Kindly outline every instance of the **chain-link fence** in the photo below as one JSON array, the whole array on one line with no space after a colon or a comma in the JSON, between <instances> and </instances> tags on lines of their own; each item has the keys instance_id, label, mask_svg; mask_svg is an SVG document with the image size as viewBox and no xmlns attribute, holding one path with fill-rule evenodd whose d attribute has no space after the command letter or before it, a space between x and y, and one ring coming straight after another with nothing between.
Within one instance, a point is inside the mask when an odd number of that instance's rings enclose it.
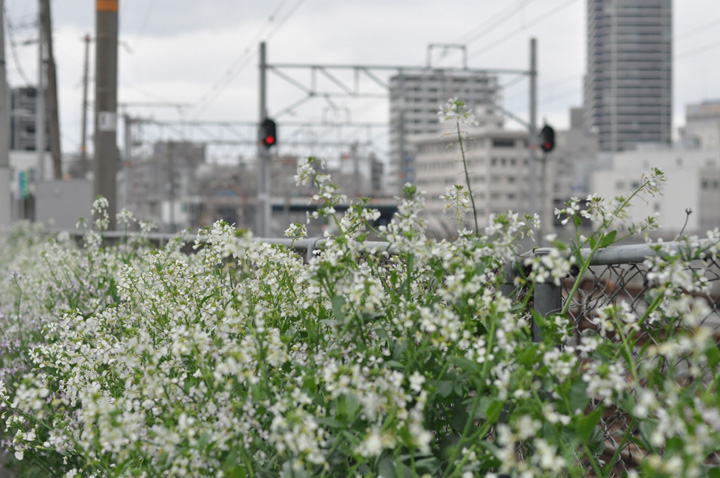
<instances>
[{"instance_id":1,"label":"chain-link fence","mask_svg":"<svg viewBox=\"0 0 720 478\"><path fill-rule=\"evenodd\" d=\"M590 266L583 277L570 277L559 286L552 284L535 284L533 302L535 310L545 316L556 314L566 308L566 315L574 325L574 336L567 345L579 344L582 333L592 330L598 333L601 321L596 320L600 312L608 306L627 308L638 317L643 317L656 293L652 290L655 285L650 280L645 260L659 254L654 246L647 245L614 246L601 250L591 259ZM650 453L647 447L643 447L638 424L625 413L612 406L605 406L600 426L604 440L604 452L601 458L606 464L612 464L611 476L622 477L629 471L636 468ZM693 300L703 300L709 307L709 311L697 324L709 327L718 342L720 338L720 262L711 259L691 262L685 270L690 276L704 275L708 282L708 289L704 292L682 291ZM659 345L667 331L666 324L651 325L647 323L640 329L636 348L632 351L633 359L638 367L646 360L665 360L662 364L652 363L665 371L671 368L666 359L650 358L640 351L647 346ZM679 358L673 365L673 378L681 387L696 379L688 371L690 364ZM720 455L716 454L708 458L707 465L720 465ZM664 244L664 250L677 250L681 245L673 243ZM602 331L610 340L621 340L616 333ZM600 398L592 400L591 407L600 406ZM533 334L536 339L540 339L538 327L534 327ZM545 254L548 250L538 250L535 254ZM573 293L574 285L579 279L579 284Z\"/></svg>"},{"instance_id":2,"label":"chain-link fence","mask_svg":"<svg viewBox=\"0 0 720 478\"><path fill-rule=\"evenodd\" d=\"M609 306L624 306L641 318L646 313L655 284L649 279L648 268L643 262L659 254L656 247L644 244L610 247L597 251L591 259L589 268L582 277L569 277L559 285L548 283L536 283L530 288L519 291L513 281L517 274L526 275L527 270L519 271L523 266L516 263L508 264L505 270L506 284L500 290L505 295L523 294L530 290L534 291L530 306L545 317L561 312L569 300L566 313L574 327L574 336L565 345L578 345L582 334L592 330L599 332L596 319L599 312ZM637 467L650 453L639 438L640 432L637 422L616 407L603 404L604 410L600 426L603 437L604 450L600 459L607 465L613 464L610 476L621 478ZM694 275L702 275L708 280L707 292L688 294L694 299L704 300L710 311L699 322L711 330L717 342L720 343L720 261L708 260L691 262L686 271ZM257 241L286 246L308 261L312 259L315 251L324 246L325 238L307 238L296 240L281 238L258 238ZM645 324L639 332L638 347L633 353L633 359L638 366L645 360L653 360L639 350L646 345L659 345L663 338L663 331ZM690 364L675 363L673 379L682 386L693 380L692 374L687 373ZM387 242L366 242L367 253L384 250L393 255L396 251ZM171 235L155 234L150 237L151 241L161 245L169 239ZM720 452L708 458L708 465L720 466ZM533 323L533 340L541 340L541 329ZM666 243L663 250L677 250L682 244ZM549 249L537 249L533 254L540 255L549 253ZM590 408L600 406L601 398L591 401ZM621 339L605 330L605 335L612 340ZM659 365L667 370L670 365L666 363ZM582 251L581 255L587 257L590 251ZM595 476L589 468L587 476ZM629 375L625 378L630 383L632 379ZM579 279L578 288L573 287Z\"/></svg>"}]
</instances>

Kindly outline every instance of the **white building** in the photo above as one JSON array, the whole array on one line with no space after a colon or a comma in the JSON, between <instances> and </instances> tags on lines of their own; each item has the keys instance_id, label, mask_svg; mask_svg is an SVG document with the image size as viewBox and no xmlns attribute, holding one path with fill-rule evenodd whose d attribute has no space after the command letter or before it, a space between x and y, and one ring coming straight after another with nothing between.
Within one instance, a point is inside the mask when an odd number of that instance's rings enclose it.
<instances>
[{"instance_id":1,"label":"white building","mask_svg":"<svg viewBox=\"0 0 720 478\"><path fill-rule=\"evenodd\" d=\"M405 71L390 78L390 120L388 190L392 192L399 192L406 182L415 182L416 174L414 153L409 140L412 135L440 133L441 127L438 118L438 108L446 103L448 99L456 97L464 101L472 110L497 104L500 100L500 94L497 76L483 72L468 70L437 70L423 69L416 72ZM481 115L492 112L492 108L483 108L487 111L480 111Z\"/></svg>"},{"instance_id":2,"label":"white building","mask_svg":"<svg viewBox=\"0 0 720 478\"><path fill-rule=\"evenodd\" d=\"M630 151L613 154L611 170L595 171L592 176L592 191L607 199L620 195L627 197L640 186L642 174L649 172L651 168L660 168L665 173L666 181L663 194L646 200L638 199L632 202L631 218L635 221L639 221L651 215L658 214L658 221L665 233L660 235L670 239L683 229L686 219L686 209L692 210L684 234L701 234L710 229L720 226L720 151L667 149L649 149Z\"/></svg>"},{"instance_id":3,"label":"white building","mask_svg":"<svg viewBox=\"0 0 720 478\"><path fill-rule=\"evenodd\" d=\"M683 141L687 144L706 150L716 150L720 149L720 100L711 100L696 104L690 104L686 106L686 126L680 130Z\"/></svg>"},{"instance_id":4,"label":"white building","mask_svg":"<svg viewBox=\"0 0 720 478\"><path fill-rule=\"evenodd\" d=\"M471 184L478 214L479 228L487 225L490 213L504 213L510 210L518 212L528 210L528 189L529 157L527 132L506 130L495 128L469 129L468 136L463 141ZM447 188L457 184L462 186L466 183L461 153L459 148L457 136L432 134L415 137L411 140L416 150L416 183L420 190L426 192L426 213L430 230L440 235L451 236L457 232L457 221L452 212L444 213L445 201L438 197L445 194ZM469 229L473 227L472 213L467 213L462 220Z\"/></svg>"}]
</instances>

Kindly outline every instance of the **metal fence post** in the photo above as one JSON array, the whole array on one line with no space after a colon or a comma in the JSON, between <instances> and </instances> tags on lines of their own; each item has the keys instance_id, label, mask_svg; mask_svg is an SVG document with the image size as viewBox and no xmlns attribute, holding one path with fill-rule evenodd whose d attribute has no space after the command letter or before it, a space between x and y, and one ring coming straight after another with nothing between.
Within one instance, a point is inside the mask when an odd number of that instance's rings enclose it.
<instances>
[{"instance_id":1,"label":"metal fence post","mask_svg":"<svg viewBox=\"0 0 720 478\"><path fill-rule=\"evenodd\" d=\"M511 297L516 290L516 287L514 283L514 280L517 275L517 271L518 263L513 261L514 262L507 262L504 267L504 272L505 282L500 288L500 292L503 296L507 297Z\"/></svg>"},{"instance_id":2,"label":"metal fence post","mask_svg":"<svg viewBox=\"0 0 720 478\"><path fill-rule=\"evenodd\" d=\"M562 287L550 282L545 283L535 283L533 299L534 305L534 310L544 317L548 317L553 314L560 312L562 309ZM538 342L542 341L543 335L538 324L533 320L532 329L532 338L534 342ZM542 255L547 254L548 250L538 250L535 255Z\"/></svg>"}]
</instances>

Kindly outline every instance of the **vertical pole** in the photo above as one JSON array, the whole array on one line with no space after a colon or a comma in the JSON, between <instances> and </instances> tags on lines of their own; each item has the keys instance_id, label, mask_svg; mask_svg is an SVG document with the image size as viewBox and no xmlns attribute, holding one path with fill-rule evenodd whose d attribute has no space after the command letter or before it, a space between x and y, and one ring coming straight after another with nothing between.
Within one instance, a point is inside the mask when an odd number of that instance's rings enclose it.
<instances>
[{"instance_id":1,"label":"vertical pole","mask_svg":"<svg viewBox=\"0 0 720 478\"><path fill-rule=\"evenodd\" d=\"M80 178L86 178L88 169L87 146L87 121L88 99L89 67L89 55L90 35L86 34L84 38L85 46L83 81L83 87L81 131L80 160Z\"/></svg>"},{"instance_id":2,"label":"vertical pole","mask_svg":"<svg viewBox=\"0 0 720 478\"><path fill-rule=\"evenodd\" d=\"M124 207L130 210L135 210L135 206L130 204L131 200L131 186L132 150L132 119L128 114L124 114L124 160L123 165L125 184L124 190L125 188L124 197L125 195Z\"/></svg>"},{"instance_id":3,"label":"vertical pole","mask_svg":"<svg viewBox=\"0 0 720 478\"><path fill-rule=\"evenodd\" d=\"M58 180L62 178L62 167L59 114L57 87L57 78L54 58L51 19L50 0L41 0L42 16L42 28L44 31L44 38L46 46L47 62L47 101L49 124L51 154L53 162L53 175L54 179Z\"/></svg>"},{"instance_id":4,"label":"vertical pole","mask_svg":"<svg viewBox=\"0 0 720 478\"><path fill-rule=\"evenodd\" d=\"M529 136L528 142L529 150L529 184L528 213L534 213L537 209L537 182L538 178L537 163L537 148L538 144L537 131L537 74L536 51L536 38L530 38L530 58L529 81L530 92L529 93L529 126L528 130ZM542 234L539 239L542 240Z\"/></svg>"},{"instance_id":5,"label":"vertical pole","mask_svg":"<svg viewBox=\"0 0 720 478\"><path fill-rule=\"evenodd\" d=\"M38 163L37 168L37 175L34 181L43 181L46 179L45 168L46 138L45 140L46 124L45 99L45 72L44 49L44 37L43 28L38 28L38 83L36 95L36 122L35 145ZM39 9L39 16L42 17L42 9ZM38 22L42 24L41 17Z\"/></svg>"},{"instance_id":6,"label":"vertical pole","mask_svg":"<svg viewBox=\"0 0 720 478\"><path fill-rule=\"evenodd\" d=\"M117 187L116 180L118 156L117 143L117 73L118 31L118 0L96 0L96 9L95 116L94 152L95 158L94 193L105 197L108 201L109 229L114 231L116 227L117 199Z\"/></svg>"},{"instance_id":7,"label":"vertical pole","mask_svg":"<svg viewBox=\"0 0 720 478\"><path fill-rule=\"evenodd\" d=\"M260 127L267 116L266 94L266 43L261 41L259 55L259 109L258 138L259 185L256 209L257 223L257 233L259 237L268 237L269 231L270 208L269 199L269 167L270 157L269 152L262 142Z\"/></svg>"},{"instance_id":8,"label":"vertical pole","mask_svg":"<svg viewBox=\"0 0 720 478\"><path fill-rule=\"evenodd\" d=\"M548 317L561 311L562 307L562 288L552 283L536 283L534 293L534 308L542 317ZM537 323L533 320L532 331L532 338L533 342L538 342L542 341L543 335Z\"/></svg>"},{"instance_id":9,"label":"vertical pole","mask_svg":"<svg viewBox=\"0 0 720 478\"><path fill-rule=\"evenodd\" d=\"M544 244L546 231L549 230L549 216L547 213L548 209L547 184L547 162L548 158L547 153L543 152L540 156L541 167L540 178L541 186L539 208L540 226L538 230L538 245L543 246Z\"/></svg>"},{"instance_id":10,"label":"vertical pole","mask_svg":"<svg viewBox=\"0 0 720 478\"><path fill-rule=\"evenodd\" d=\"M172 141L168 141L166 155L167 153L168 165L169 187L169 222L170 222L168 230L171 232L175 232L175 186L174 149L174 144Z\"/></svg>"},{"instance_id":11,"label":"vertical pole","mask_svg":"<svg viewBox=\"0 0 720 478\"><path fill-rule=\"evenodd\" d=\"M0 231L10 226L11 220L10 172L9 163L10 139L10 97L8 88L5 55L4 30L4 1L0 0Z\"/></svg>"}]
</instances>

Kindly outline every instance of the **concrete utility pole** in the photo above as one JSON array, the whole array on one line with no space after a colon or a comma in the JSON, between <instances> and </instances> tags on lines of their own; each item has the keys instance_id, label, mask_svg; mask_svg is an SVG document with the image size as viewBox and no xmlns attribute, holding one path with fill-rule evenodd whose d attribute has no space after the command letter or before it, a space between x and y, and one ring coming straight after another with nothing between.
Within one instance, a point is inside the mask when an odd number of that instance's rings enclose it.
<instances>
[{"instance_id":1,"label":"concrete utility pole","mask_svg":"<svg viewBox=\"0 0 720 478\"><path fill-rule=\"evenodd\" d=\"M10 96L7 81L5 53L4 32L4 1L0 0L0 231L10 226L11 220L10 172L9 165L10 135Z\"/></svg>"},{"instance_id":2,"label":"concrete utility pole","mask_svg":"<svg viewBox=\"0 0 720 478\"><path fill-rule=\"evenodd\" d=\"M46 126L45 87L46 82L45 77L44 40L44 32L42 28L38 28L38 82L36 94L36 119L35 146L37 157L37 168L38 174L37 181L44 181L46 178L45 164L46 142Z\"/></svg>"},{"instance_id":3,"label":"concrete utility pole","mask_svg":"<svg viewBox=\"0 0 720 478\"><path fill-rule=\"evenodd\" d=\"M118 0L96 0L96 27L95 124L94 145L95 159L94 192L96 196L103 195L108 201L109 229L113 231L116 227L117 203L117 190L118 151L116 142L117 138L117 70L118 36Z\"/></svg>"},{"instance_id":4,"label":"concrete utility pole","mask_svg":"<svg viewBox=\"0 0 720 478\"><path fill-rule=\"evenodd\" d=\"M89 33L84 36L85 48L83 82L82 118L81 129L80 164L80 174L81 178L85 178L88 170L87 145L87 121L88 99L89 67L89 47L91 39Z\"/></svg>"},{"instance_id":5,"label":"concrete utility pole","mask_svg":"<svg viewBox=\"0 0 720 478\"><path fill-rule=\"evenodd\" d=\"M48 81L47 94L51 151L53 162L54 179L62 179L62 165L58 105L57 80L56 69L54 59L50 4L50 0L40 0L42 28L46 45L47 63L47 79Z\"/></svg>"},{"instance_id":6,"label":"concrete utility pole","mask_svg":"<svg viewBox=\"0 0 720 478\"><path fill-rule=\"evenodd\" d=\"M268 148L263 144L261 136L260 126L267 117L266 96L266 52L265 43L261 41L259 56L259 108L258 135L258 148L259 176L258 195L256 205L257 235L260 237L268 237L269 232L270 212L270 193L269 189L270 177L270 154Z\"/></svg>"}]
</instances>

